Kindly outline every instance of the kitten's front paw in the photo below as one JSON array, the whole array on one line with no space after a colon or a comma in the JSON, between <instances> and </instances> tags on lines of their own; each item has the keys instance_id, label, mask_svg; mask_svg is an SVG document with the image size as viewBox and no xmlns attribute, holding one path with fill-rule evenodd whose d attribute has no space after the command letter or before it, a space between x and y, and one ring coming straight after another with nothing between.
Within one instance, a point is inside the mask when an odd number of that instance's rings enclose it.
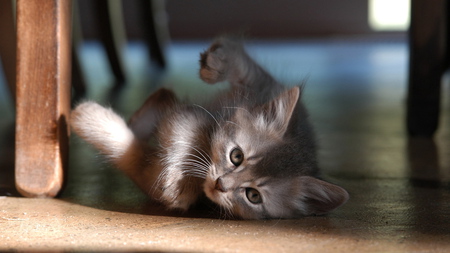
<instances>
[{"instance_id":1,"label":"kitten's front paw","mask_svg":"<svg viewBox=\"0 0 450 253\"><path fill-rule=\"evenodd\" d=\"M202 53L200 57L200 75L201 79L207 83L212 84L226 80L227 72L227 59L225 51L221 41L217 41L211 45L209 49Z\"/></svg>"}]
</instances>

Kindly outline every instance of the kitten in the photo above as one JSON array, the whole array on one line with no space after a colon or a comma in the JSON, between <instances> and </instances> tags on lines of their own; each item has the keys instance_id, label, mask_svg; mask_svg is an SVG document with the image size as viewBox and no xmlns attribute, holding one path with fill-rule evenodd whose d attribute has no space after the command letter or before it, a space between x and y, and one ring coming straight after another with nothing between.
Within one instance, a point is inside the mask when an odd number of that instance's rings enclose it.
<instances>
[{"instance_id":1,"label":"kitten","mask_svg":"<svg viewBox=\"0 0 450 253\"><path fill-rule=\"evenodd\" d=\"M172 91L161 89L150 96L144 104L132 117L128 124L110 109L101 106L94 102L84 102L77 106L71 114L71 127L78 135L91 144L136 182L139 187L152 198L160 201L170 208L186 210L201 197L206 196L234 217L240 217L245 219L296 218L308 215L327 213L345 203L350 196L343 188L317 178L319 172L316 159L316 149L312 129L307 119L307 112L300 99L302 87L287 88L276 81L261 67L250 58L241 44L230 38L220 37L200 57L200 78L210 85L224 80L230 83L230 90L219 95L204 106L179 102Z\"/></svg>"}]
</instances>

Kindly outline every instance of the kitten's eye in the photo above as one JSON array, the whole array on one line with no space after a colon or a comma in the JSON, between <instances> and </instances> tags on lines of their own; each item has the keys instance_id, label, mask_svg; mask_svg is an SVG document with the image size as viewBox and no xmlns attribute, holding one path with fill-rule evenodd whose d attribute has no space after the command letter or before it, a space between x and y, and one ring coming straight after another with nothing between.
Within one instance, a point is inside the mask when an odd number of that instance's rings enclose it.
<instances>
[{"instance_id":1,"label":"kitten's eye","mask_svg":"<svg viewBox=\"0 0 450 253\"><path fill-rule=\"evenodd\" d=\"M231 151L230 156L230 160L235 166L239 166L243 161L244 159L244 155L241 149L237 148L235 148Z\"/></svg>"},{"instance_id":2,"label":"kitten's eye","mask_svg":"<svg viewBox=\"0 0 450 253\"><path fill-rule=\"evenodd\" d=\"M257 204L262 203L262 198L259 192L256 190L252 188L246 188L246 196L249 201L253 204Z\"/></svg>"}]
</instances>

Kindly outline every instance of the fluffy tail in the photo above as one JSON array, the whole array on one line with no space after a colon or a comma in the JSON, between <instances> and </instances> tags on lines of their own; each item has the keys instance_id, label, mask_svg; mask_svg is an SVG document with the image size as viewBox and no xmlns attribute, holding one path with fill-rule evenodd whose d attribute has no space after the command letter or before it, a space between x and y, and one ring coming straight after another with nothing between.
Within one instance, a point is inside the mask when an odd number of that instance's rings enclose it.
<instances>
[{"instance_id":1,"label":"fluffy tail","mask_svg":"<svg viewBox=\"0 0 450 253\"><path fill-rule=\"evenodd\" d=\"M102 153L110 161L126 174L147 194L154 199L158 199L161 193L156 186L158 176L161 170L161 166L155 153L152 149L138 140L123 118L116 114L112 109L104 107L94 102L85 102L78 105L72 112L70 122L73 131L83 139L92 145Z\"/></svg>"},{"instance_id":2,"label":"fluffy tail","mask_svg":"<svg viewBox=\"0 0 450 253\"><path fill-rule=\"evenodd\" d=\"M78 135L97 149L110 160L115 163L120 163L124 156L135 144L135 138L133 132L128 127L125 121L110 108L105 108L94 102L84 102L79 105L72 111L70 120L72 129Z\"/></svg>"}]
</instances>

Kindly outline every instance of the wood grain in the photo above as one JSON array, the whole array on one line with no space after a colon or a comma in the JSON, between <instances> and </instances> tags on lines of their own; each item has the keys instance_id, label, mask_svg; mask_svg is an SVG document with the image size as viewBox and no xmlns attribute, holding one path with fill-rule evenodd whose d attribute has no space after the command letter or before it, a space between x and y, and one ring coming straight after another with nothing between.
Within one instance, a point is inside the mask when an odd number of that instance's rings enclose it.
<instances>
[{"instance_id":1,"label":"wood grain","mask_svg":"<svg viewBox=\"0 0 450 253\"><path fill-rule=\"evenodd\" d=\"M17 112L16 121L16 148L15 169L16 187L22 195L30 197L52 197L57 195L63 184L64 169L67 165L68 141L69 132L67 123L70 107L70 36L71 0L17 0L17 47L16 108Z\"/></svg>"}]
</instances>

